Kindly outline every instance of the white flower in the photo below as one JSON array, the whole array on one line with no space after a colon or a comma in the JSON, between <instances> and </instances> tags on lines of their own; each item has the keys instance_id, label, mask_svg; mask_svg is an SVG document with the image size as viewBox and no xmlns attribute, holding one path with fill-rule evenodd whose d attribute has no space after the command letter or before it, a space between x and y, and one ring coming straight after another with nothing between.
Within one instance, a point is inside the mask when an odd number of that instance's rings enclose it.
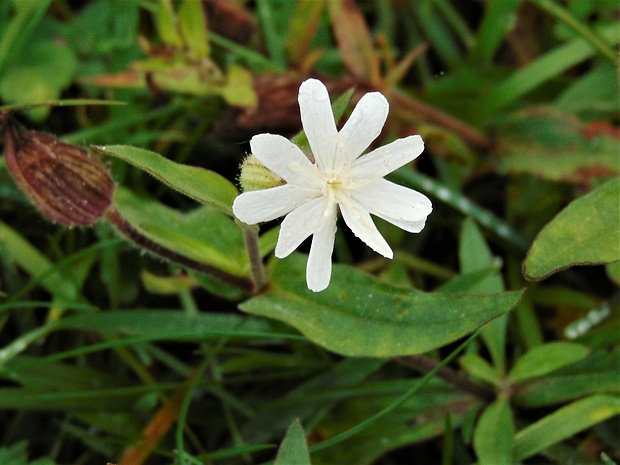
<instances>
[{"instance_id":1,"label":"white flower","mask_svg":"<svg viewBox=\"0 0 620 465\"><path fill-rule=\"evenodd\" d=\"M321 82L315 79L309 79L301 84L298 97L302 122L315 162L311 162L301 149L283 136L271 134L258 134L250 140L251 152L262 164L285 180L286 184L273 188L243 193L237 197L233 205L234 214L243 222L250 224L268 221L285 215L274 254L279 258L288 257L308 236L313 235L307 266L307 286L314 292L322 291L329 285L331 274L331 259L335 239L337 211L341 212L345 222L356 236L381 255L391 259L394 253L374 224L370 214L375 215L409 232L421 232L432 209L430 200L421 193L383 179L385 175L412 161L423 151L424 145L419 135L403 138L361 156L380 133L388 115L389 105L382 93L375 92L364 95L341 130L337 131L327 90Z\"/></svg>"}]
</instances>

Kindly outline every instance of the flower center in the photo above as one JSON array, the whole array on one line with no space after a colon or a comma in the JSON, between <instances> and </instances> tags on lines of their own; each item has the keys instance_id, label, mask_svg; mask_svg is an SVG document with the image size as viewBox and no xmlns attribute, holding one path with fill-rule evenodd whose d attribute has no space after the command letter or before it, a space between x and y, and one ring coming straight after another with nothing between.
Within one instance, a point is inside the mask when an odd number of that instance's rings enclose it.
<instances>
[{"instance_id":1,"label":"flower center","mask_svg":"<svg viewBox=\"0 0 620 465\"><path fill-rule=\"evenodd\" d=\"M339 203L344 204L354 210L354 209L351 203L348 191L352 186L353 182L346 174L339 172L334 173L325 173L325 184L323 188L323 194L328 197L328 205L324 214L328 216L332 210L335 203Z\"/></svg>"}]
</instances>

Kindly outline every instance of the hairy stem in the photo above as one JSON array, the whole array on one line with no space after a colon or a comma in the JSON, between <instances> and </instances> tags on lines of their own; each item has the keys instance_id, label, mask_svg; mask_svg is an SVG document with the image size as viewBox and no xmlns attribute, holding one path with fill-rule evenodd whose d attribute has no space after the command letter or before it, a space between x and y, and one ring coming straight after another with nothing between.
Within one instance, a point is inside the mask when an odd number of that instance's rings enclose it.
<instances>
[{"instance_id":1,"label":"hairy stem","mask_svg":"<svg viewBox=\"0 0 620 465\"><path fill-rule=\"evenodd\" d=\"M246 278L230 274L217 268L197 261L182 255L159 244L147 237L130 223L116 208L112 207L106 214L107 219L122 235L141 248L159 257L176 263L211 277L249 292L253 291L255 287L252 281Z\"/></svg>"},{"instance_id":2,"label":"hairy stem","mask_svg":"<svg viewBox=\"0 0 620 465\"><path fill-rule=\"evenodd\" d=\"M260 251L258 231L257 227L239 223L242 227L246 249L248 254L251 272L254 285L253 292L255 293L259 293L266 287L267 283L264 267Z\"/></svg>"}]
</instances>

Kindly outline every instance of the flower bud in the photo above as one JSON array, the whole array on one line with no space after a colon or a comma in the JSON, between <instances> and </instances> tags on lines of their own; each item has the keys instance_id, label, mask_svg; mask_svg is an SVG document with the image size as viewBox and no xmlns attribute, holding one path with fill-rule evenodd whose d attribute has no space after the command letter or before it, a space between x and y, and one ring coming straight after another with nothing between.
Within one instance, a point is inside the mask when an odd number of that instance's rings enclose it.
<instances>
[{"instance_id":1,"label":"flower bud","mask_svg":"<svg viewBox=\"0 0 620 465\"><path fill-rule=\"evenodd\" d=\"M285 184L284 180L276 174L271 171L260 162L255 156L250 154L242 163L239 179L240 184L244 192L267 189Z\"/></svg>"},{"instance_id":2,"label":"flower bud","mask_svg":"<svg viewBox=\"0 0 620 465\"><path fill-rule=\"evenodd\" d=\"M69 226L84 226L92 224L104 215L112 202L115 185L104 163L90 154L86 149L60 141L51 135L26 130L23 126L11 118L6 118L2 131L5 144L5 155L7 168L19 187L48 219Z\"/></svg>"}]
</instances>

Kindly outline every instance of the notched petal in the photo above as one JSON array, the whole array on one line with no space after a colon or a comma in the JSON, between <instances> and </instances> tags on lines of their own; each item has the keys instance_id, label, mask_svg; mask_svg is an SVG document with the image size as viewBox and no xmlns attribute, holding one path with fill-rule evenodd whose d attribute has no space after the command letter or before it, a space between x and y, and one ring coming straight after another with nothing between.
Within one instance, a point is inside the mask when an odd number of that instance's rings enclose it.
<instances>
[{"instance_id":1,"label":"notched petal","mask_svg":"<svg viewBox=\"0 0 620 465\"><path fill-rule=\"evenodd\" d=\"M303 128L306 135L316 162L320 170L333 169L334 164L338 139L338 134L335 123L328 92L325 86L319 81L315 79L308 79L301 84L298 97Z\"/></svg>"},{"instance_id":2,"label":"notched petal","mask_svg":"<svg viewBox=\"0 0 620 465\"><path fill-rule=\"evenodd\" d=\"M275 251L276 257L283 258L287 256L295 250L308 237L320 228L327 219L325 212L327 205L327 200L324 196L303 204L298 207L286 216L282 223Z\"/></svg>"},{"instance_id":3,"label":"notched petal","mask_svg":"<svg viewBox=\"0 0 620 465\"><path fill-rule=\"evenodd\" d=\"M387 220L403 221L407 223L423 221L432 211L432 203L426 196L414 190L391 182L384 179L380 179L370 184L351 192L351 196L371 213Z\"/></svg>"},{"instance_id":4,"label":"notched petal","mask_svg":"<svg viewBox=\"0 0 620 465\"><path fill-rule=\"evenodd\" d=\"M301 149L283 136L272 134L260 134L253 137L250 142L252 153L263 165L285 180L289 183L302 184L311 184L312 180L311 172L316 171L316 166L308 159Z\"/></svg>"},{"instance_id":5,"label":"notched petal","mask_svg":"<svg viewBox=\"0 0 620 465\"><path fill-rule=\"evenodd\" d=\"M361 155L380 134L387 118L389 111L389 104L386 98L380 92L366 93L359 101L348 120L342 128L340 134L346 145L352 161Z\"/></svg>"},{"instance_id":6,"label":"notched petal","mask_svg":"<svg viewBox=\"0 0 620 465\"><path fill-rule=\"evenodd\" d=\"M420 135L414 135L399 139L382 147L376 149L358 158L354 163L351 170L351 176L356 179L382 177L409 163L418 157L424 151L424 144Z\"/></svg>"},{"instance_id":7,"label":"notched petal","mask_svg":"<svg viewBox=\"0 0 620 465\"><path fill-rule=\"evenodd\" d=\"M264 190L245 192L239 195L233 203L233 212L237 218L247 224L256 224L262 222L270 221L276 218L286 215L300 205L316 197L315 193L309 190L286 184L286 185Z\"/></svg>"},{"instance_id":8,"label":"notched petal","mask_svg":"<svg viewBox=\"0 0 620 465\"><path fill-rule=\"evenodd\" d=\"M314 292L320 292L327 288L331 280L332 264L332 256L334 245L336 229L336 215L335 210L327 219L320 229L314 233L306 270L306 276L308 288Z\"/></svg>"},{"instance_id":9,"label":"notched petal","mask_svg":"<svg viewBox=\"0 0 620 465\"><path fill-rule=\"evenodd\" d=\"M368 212L360 205L353 202L351 206L340 204L340 208L345 222L356 236L372 249L376 252L387 258L393 258L393 254L392 249L378 230Z\"/></svg>"}]
</instances>

